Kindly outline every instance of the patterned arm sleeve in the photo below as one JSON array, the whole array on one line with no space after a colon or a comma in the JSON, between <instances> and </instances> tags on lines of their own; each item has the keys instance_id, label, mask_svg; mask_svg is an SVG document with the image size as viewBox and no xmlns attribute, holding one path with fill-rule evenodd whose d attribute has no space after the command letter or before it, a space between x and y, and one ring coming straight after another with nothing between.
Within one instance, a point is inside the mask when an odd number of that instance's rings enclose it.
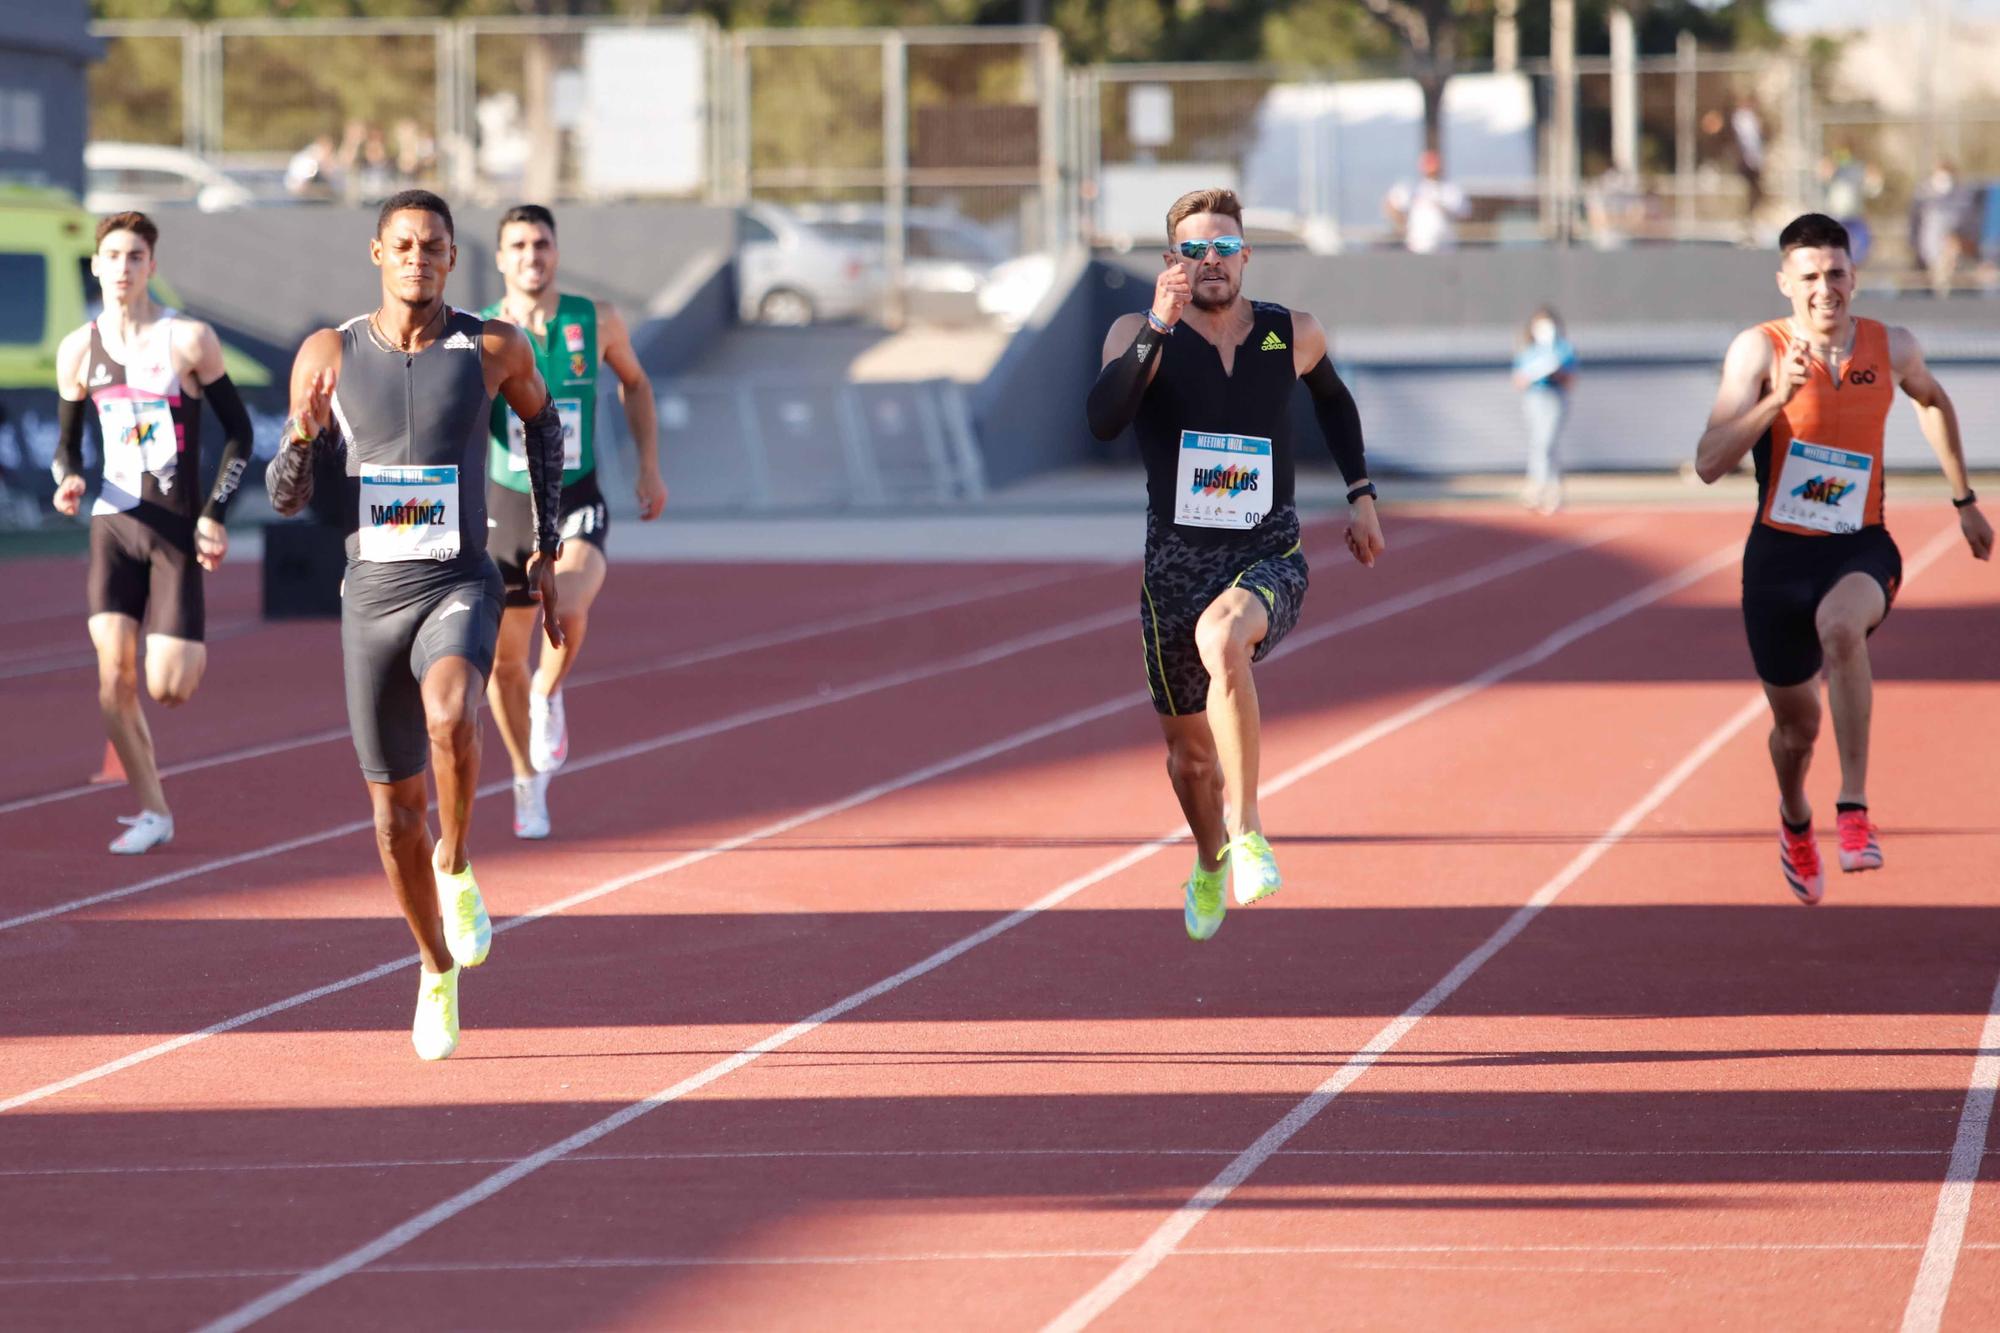
<instances>
[{"instance_id":1,"label":"patterned arm sleeve","mask_svg":"<svg viewBox=\"0 0 2000 1333\"><path fill-rule=\"evenodd\" d=\"M272 506L281 516L289 517L296 514L312 501L314 490L314 468L322 458L337 455L345 444L334 432L323 432L307 448L284 444L267 467L266 486Z\"/></svg>"}]
</instances>

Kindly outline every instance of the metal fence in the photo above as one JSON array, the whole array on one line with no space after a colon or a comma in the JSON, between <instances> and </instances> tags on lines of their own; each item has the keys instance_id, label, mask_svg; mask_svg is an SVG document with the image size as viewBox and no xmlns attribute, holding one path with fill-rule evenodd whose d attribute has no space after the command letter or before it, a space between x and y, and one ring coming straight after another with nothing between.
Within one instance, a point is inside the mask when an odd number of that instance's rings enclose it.
<instances>
[{"instance_id":1,"label":"metal fence","mask_svg":"<svg viewBox=\"0 0 2000 1333\"><path fill-rule=\"evenodd\" d=\"M318 145L325 167L302 193L357 199L376 198L406 184L431 184L480 202L524 194L556 200L616 196L706 197L718 179L711 128L720 38L707 19L624 21L490 18L454 21L367 19L236 19L211 22L111 22L94 25L106 55L90 73L94 139L169 145L237 166L278 167Z\"/></svg>"},{"instance_id":2,"label":"metal fence","mask_svg":"<svg viewBox=\"0 0 2000 1333\"><path fill-rule=\"evenodd\" d=\"M1475 241L1584 240L1610 244L1656 238L1735 239L1759 199L1739 165L1731 117L1747 99L1762 129L1765 152L1757 187L1773 206L1809 196L1814 132L1808 66L1796 57L1705 54L1685 43L1675 55L1641 58L1634 63L1634 124L1626 129L1612 89L1618 75L1607 57L1574 62L1575 145L1566 155L1556 140L1557 77L1547 60L1523 62L1514 72L1467 68L1446 85L1442 139L1448 176L1468 192L1471 211L1459 234ZM1227 185L1242 191L1265 238L1325 249L1392 242L1397 234L1383 207L1390 186L1413 178L1423 138L1421 95L1414 82L1392 70L1363 68L1315 72L1256 65L1103 65L1080 73L1070 99L1089 233L1117 247L1150 238L1162 224L1158 201L1199 185Z\"/></svg>"},{"instance_id":3,"label":"metal fence","mask_svg":"<svg viewBox=\"0 0 2000 1333\"><path fill-rule=\"evenodd\" d=\"M727 450L669 451L665 474L677 507L700 511L925 507L975 500L986 493L983 460L961 385L949 380L856 383L849 380L746 376L680 376L657 385L660 426L673 437L733 442Z\"/></svg>"},{"instance_id":4,"label":"metal fence","mask_svg":"<svg viewBox=\"0 0 2000 1333\"><path fill-rule=\"evenodd\" d=\"M318 141L329 168L308 190L363 198L392 184L431 182L467 199L654 197L855 203L882 210L891 265L902 242L892 222L910 209L936 208L979 221L1015 252L1053 249L1080 238L1122 243L1157 230L1157 201L1193 184L1234 183L1257 207L1269 238L1328 248L1394 240L1381 204L1388 185L1410 175L1421 134L1420 95L1398 69L1302 70L1213 64L1064 67L1053 30L1027 27L721 30L708 20L484 19L453 20L233 20L99 23L107 54L92 72L93 138L178 146L230 163L276 169ZM1899 219L1934 153L1952 153L1978 172L2000 113L1901 118L1817 101L1806 56L1701 52L1686 40L1675 52L1636 59L1629 100L1611 59L1578 58L1564 88L1546 59L1504 73L1468 67L1447 86L1446 158L1474 198L1462 236L1487 241L1739 238L1763 194L1766 217L1823 198L1824 159L1847 152L1881 169L1870 197L1877 232L1901 241ZM1747 99L1764 137L1761 172L1742 171L1731 119ZM1562 120L1574 106L1573 145Z\"/></svg>"}]
</instances>

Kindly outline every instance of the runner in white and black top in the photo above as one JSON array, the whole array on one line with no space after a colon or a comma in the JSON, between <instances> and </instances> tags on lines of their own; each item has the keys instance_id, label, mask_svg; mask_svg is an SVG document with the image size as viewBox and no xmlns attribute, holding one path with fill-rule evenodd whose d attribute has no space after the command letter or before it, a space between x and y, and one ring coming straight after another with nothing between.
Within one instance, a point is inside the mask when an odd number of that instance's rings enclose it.
<instances>
[{"instance_id":1,"label":"runner in white and black top","mask_svg":"<svg viewBox=\"0 0 2000 1333\"><path fill-rule=\"evenodd\" d=\"M91 267L106 296L103 314L67 335L57 350L59 439L53 465L56 509L78 514L86 489L82 446L87 405L96 411L103 445L102 483L90 513L89 630L98 657L100 710L107 734L141 807L109 849L120 854L140 853L170 841L174 832L139 694L139 638L144 626L146 691L169 708L189 700L204 674L206 655L202 571L215 569L227 553L226 511L252 453L251 419L225 369L220 343L209 325L153 304L148 287L156 267L157 228L145 214L127 211L101 220ZM225 446L216 478L202 503L200 429L202 400L209 400L224 428Z\"/></svg>"},{"instance_id":2,"label":"runner in white and black top","mask_svg":"<svg viewBox=\"0 0 2000 1333\"><path fill-rule=\"evenodd\" d=\"M290 515L310 501L315 456L338 456L346 479L347 565L343 595L342 644L350 726L372 800L381 859L420 950L423 967L413 1040L423 1059L441 1059L455 1049L458 1032L458 968L483 962L492 931L469 864L468 830L479 765L478 708L492 663L503 597L501 578L486 549L486 435L496 392L524 419L536 540L526 577L542 598L550 643L561 646L553 573L563 450L560 422L526 339L514 325L453 309L443 299L456 254L450 208L434 193L410 189L383 204L370 254L382 273L382 302L376 312L312 334L300 349L292 374L292 419L266 479L274 507ZM441 831L434 848L427 823L426 762L436 771Z\"/></svg>"}]
</instances>

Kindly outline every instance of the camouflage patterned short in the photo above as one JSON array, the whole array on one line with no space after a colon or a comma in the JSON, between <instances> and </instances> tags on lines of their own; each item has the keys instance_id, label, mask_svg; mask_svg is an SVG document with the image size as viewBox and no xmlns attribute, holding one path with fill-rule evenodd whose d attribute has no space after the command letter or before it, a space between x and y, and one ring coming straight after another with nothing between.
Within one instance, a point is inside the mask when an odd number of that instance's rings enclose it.
<instances>
[{"instance_id":1,"label":"camouflage patterned short","mask_svg":"<svg viewBox=\"0 0 2000 1333\"><path fill-rule=\"evenodd\" d=\"M1149 513L1140 611L1147 678L1154 707L1162 715L1183 715L1204 712L1210 677L1201 662L1195 639L1195 626L1210 604L1227 589L1240 586L1256 593L1266 605L1270 628L1253 654L1253 662L1264 659L1297 624L1310 575L1302 550L1297 510L1287 507L1277 511L1252 533L1226 543L1194 545L1172 525Z\"/></svg>"}]
</instances>

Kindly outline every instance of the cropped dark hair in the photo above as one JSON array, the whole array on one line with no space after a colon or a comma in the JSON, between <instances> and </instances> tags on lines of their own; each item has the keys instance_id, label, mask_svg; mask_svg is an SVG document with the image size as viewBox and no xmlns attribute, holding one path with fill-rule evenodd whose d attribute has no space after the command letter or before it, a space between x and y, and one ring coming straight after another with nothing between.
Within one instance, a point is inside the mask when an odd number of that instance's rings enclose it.
<instances>
[{"instance_id":1,"label":"cropped dark hair","mask_svg":"<svg viewBox=\"0 0 2000 1333\"><path fill-rule=\"evenodd\" d=\"M130 231L144 240L149 251L157 251L158 228L146 214L136 211L124 211L104 217L97 223L95 242L97 246L101 246L106 236L116 231Z\"/></svg>"},{"instance_id":2,"label":"cropped dark hair","mask_svg":"<svg viewBox=\"0 0 2000 1333\"><path fill-rule=\"evenodd\" d=\"M496 241L510 223L525 223L539 225L547 228L552 238L556 235L556 223L552 213L547 207L539 204L528 203L514 206L506 211L500 219L496 231Z\"/></svg>"},{"instance_id":3,"label":"cropped dark hair","mask_svg":"<svg viewBox=\"0 0 2000 1333\"><path fill-rule=\"evenodd\" d=\"M1779 244L1781 256L1801 248L1838 248L1852 256L1852 246L1847 229L1832 217L1817 213L1807 213L1796 218L1780 233Z\"/></svg>"},{"instance_id":4,"label":"cropped dark hair","mask_svg":"<svg viewBox=\"0 0 2000 1333\"><path fill-rule=\"evenodd\" d=\"M384 201L378 214L376 236L380 237L387 222L395 213L407 210L418 210L431 212L443 220L449 233L455 242L455 226L449 206L443 198L428 190L413 188L397 192Z\"/></svg>"}]
</instances>

